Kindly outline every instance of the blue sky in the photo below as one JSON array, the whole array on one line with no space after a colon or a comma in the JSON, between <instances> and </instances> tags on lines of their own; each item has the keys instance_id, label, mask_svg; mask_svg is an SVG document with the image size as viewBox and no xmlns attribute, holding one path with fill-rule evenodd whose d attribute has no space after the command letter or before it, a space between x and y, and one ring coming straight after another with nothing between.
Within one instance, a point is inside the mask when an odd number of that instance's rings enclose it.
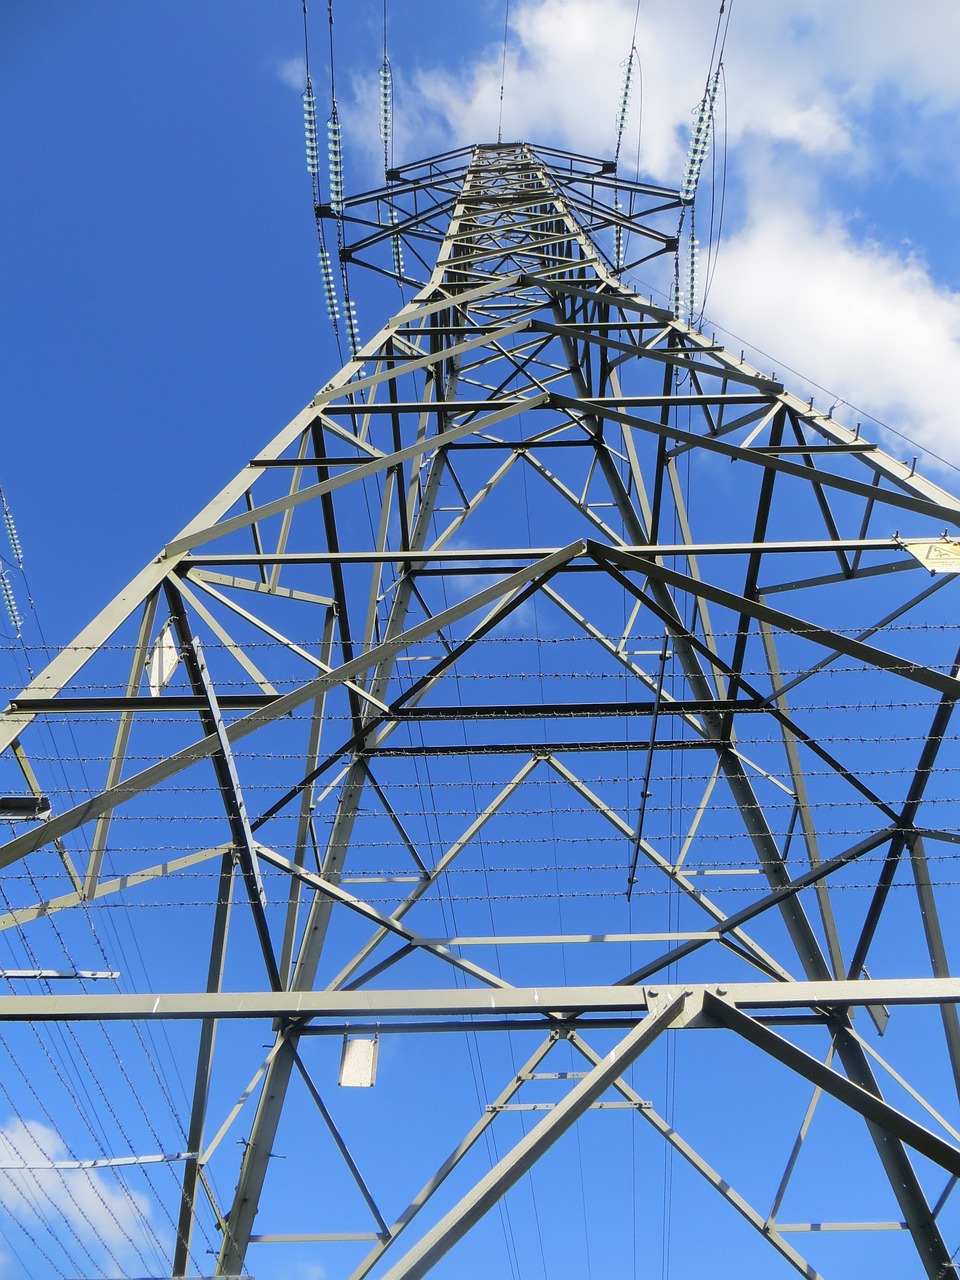
<instances>
[{"instance_id":1,"label":"blue sky","mask_svg":"<svg viewBox=\"0 0 960 1280\"><path fill-rule=\"evenodd\" d=\"M22 609L30 591L49 644L64 643L307 400L339 363L323 306L301 124L303 41L299 0L104 0L83 6L69 0L5 0L0 15L0 157L6 192L0 278L4 323L0 482L20 530L28 578L10 575ZM874 419L917 442L885 437L897 456L920 455L942 484L955 488L960 454L952 391L960 371L960 178L958 152L960 9L948 0L927 0L923 22L889 0L733 1L725 61L726 205L706 323L797 387L804 386L845 422ZM637 6L628 0L511 0L506 55L502 134L600 154L612 152L617 101ZM397 81L397 160L497 135L504 10L503 0L406 0L389 8L389 50ZM641 174L658 182L679 185L692 110L703 91L718 4L694 0L682 6L641 4L637 43L643 70ZM377 184L376 81L382 42L382 5L340 2L335 26L337 92L345 127L348 188ZM325 5L309 6L311 68L323 117L330 89ZM26 668L0 615L4 686L19 685ZM357 281L361 334L378 327L380 302ZM635 155L639 103L635 95L623 154ZM7 1127L5 1140L50 1151L50 1143ZM603 1234L607 1206L592 1203L594 1231ZM731 1256L716 1274L745 1274ZM305 1261L296 1280L322 1280ZM32 615L24 632L33 645L40 637Z\"/></svg>"}]
</instances>

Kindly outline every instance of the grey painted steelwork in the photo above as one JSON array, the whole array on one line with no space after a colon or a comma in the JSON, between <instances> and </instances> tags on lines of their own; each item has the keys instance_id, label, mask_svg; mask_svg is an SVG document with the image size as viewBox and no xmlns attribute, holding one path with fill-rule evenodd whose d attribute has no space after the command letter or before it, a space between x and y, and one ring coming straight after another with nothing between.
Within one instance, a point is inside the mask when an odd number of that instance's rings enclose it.
<instances>
[{"instance_id":1,"label":"grey painted steelwork","mask_svg":"<svg viewBox=\"0 0 960 1280\"><path fill-rule=\"evenodd\" d=\"M316 396L0 716L0 791L54 800L51 814L0 846L9 886L0 927L35 975L27 940L55 928L69 941L121 903L137 921L149 987L125 975L114 993L0 995L0 1023L93 1028L166 1024L193 1084L179 1127L135 1152L60 1163L113 1176L177 1150L170 1276L196 1275L213 1240L219 1277L256 1270L256 1250L311 1247L330 1275L420 1277L472 1243L485 1215L525 1173L571 1157L564 1130L627 1123L681 1159L729 1215L729 1239L709 1229L710 1253L765 1242L777 1274L864 1275L901 1232L901 1275L956 1276L960 981L951 977L950 944L958 926L952 712L960 692L951 596L960 500L630 287L611 267L612 226L630 229L627 271L670 269L679 199L672 191L624 181L600 161L517 144L467 148L392 172L385 189L345 201L342 259L389 277L394 237L403 240L405 302ZM356 1031L392 1037L360 1129L339 1103L325 1045ZM732 1056L720 1106L704 1087L683 1098L683 1138L665 1086L664 1042L696 1053L700 1080L713 1079L719 1044ZM86 770L59 786L45 735L68 723ZM162 689L146 682L148 655L169 626L181 661ZM426 1046L450 1113L424 1099L415 1054ZM823 1096L844 1108L843 1151L833 1146ZM410 1142L431 1152L427 1178L400 1156ZM829 1243L857 1231L857 1269ZM318 1161L329 1192L320 1211L309 1191ZM509 1118L533 1109L548 1114L525 1134ZM274 1195L278 1154L295 1170ZM727 1180L720 1132L742 1191ZM816 1265L783 1237L801 1233ZM850 1219L825 1214L820 1188ZM265 1019L273 1042L257 1060Z\"/></svg>"}]
</instances>

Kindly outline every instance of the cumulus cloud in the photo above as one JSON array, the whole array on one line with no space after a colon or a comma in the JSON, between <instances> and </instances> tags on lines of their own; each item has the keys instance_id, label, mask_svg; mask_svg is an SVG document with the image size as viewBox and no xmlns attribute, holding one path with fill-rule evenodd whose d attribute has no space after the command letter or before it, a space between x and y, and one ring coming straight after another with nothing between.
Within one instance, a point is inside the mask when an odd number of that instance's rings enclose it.
<instances>
[{"instance_id":1,"label":"cumulus cloud","mask_svg":"<svg viewBox=\"0 0 960 1280\"><path fill-rule=\"evenodd\" d=\"M762 346L817 382L936 451L960 458L960 433L953 391L960 377L960 297L933 281L923 261L910 251L897 255L875 244L856 242L837 215L823 222L799 206L755 208L747 225L724 244L710 298L710 313L720 325L745 337L762 335Z\"/></svg>"},{"instance_id":2,"label":"cumulus cloud","mask_svg":"<svg viewBox=\"0 0 960 1280\"><path fill-rule=\"evenodd\" d=\"M131 1240L143 1240L143 1225L149 1221L150 1206L144 1197L126 1193L97 1170L51 1169L42 1166L68 1157L68 1150L57 1133L39 1121L15 1119L0 1129L0 1164L24 1168L7 1168L0 1175L0 1207L13 1218L21 1222L41 1221L53 1224L55 1229L72 1232L97 1255L99 1241L121 1256L129 1249Z\"/></svg>"},{"instance_id":3,"label":"cumulus cloud","mask_svg":"<svg viewBox=\"0 0 960 1280\"><path fill-rule=\"evenodd\" d=\"M727 83L726 135L729 169L726 229L707 311L717 324L753 340L792 367L935 451L960 460L960 440L949 396L960 372L960 296L933 277L920 248L892 235L878 244L880 216L858 218L835 203L836 178L853 185L898 166L926 167L943 129L921 127L937 113L960 114L960 82L951 53L960 45L960 7L952 0L928 0L922 23L896 0L777 0L735 0L724 58ZM528 0L511 6L502 134L600 155L611 154L624 55L629 47L636 8L634 0ZM642 6L636 40L643 66L642 168L645 175L670 185L679 184L693 108L701 96L714 35L716 4L703 0L683 6ZM426 139L439 148L497 136L502 48L494 42L462 68L423 65L409 76L402 106L421 154Z\"/></svg>"},{"instance_id":4,"label":"cumulus cloud","mask_svg":"<svg viewBox=\"0 0 960 1280\"><path fill-rule=\"evenodd\" d=\"M530 0L512 9L504 80L503 131L506 138L533 139L605 156L611 151L624 62L632 38L635 6L627 0ZM825 84L812 59L795 53L788 17L798 5L765 5L754 14L748 0L747 37L728 45L727 62L737 95L737 110L730 120L732 142L750 133L793 143L812 153L839 153L853 145L835 91ZM693 110L702 93L713 39L712 13L707 19L705 4L679 11L660 8L641 13L636 42L643 68L643 168L658 180L678 179ZM415 78L415 100L408 105L425 116L436 115L445 123L448 144L497 137L502 50L493 46L462 69L424 65Z\"/></svg>"}]
</instances>

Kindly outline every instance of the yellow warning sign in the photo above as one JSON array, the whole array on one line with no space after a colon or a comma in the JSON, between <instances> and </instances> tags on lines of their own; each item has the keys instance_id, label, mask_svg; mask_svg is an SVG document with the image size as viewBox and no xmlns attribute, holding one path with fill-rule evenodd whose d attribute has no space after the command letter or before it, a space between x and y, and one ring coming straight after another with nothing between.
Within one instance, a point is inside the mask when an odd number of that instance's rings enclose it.
<instances>
[{"instance_id":1,"label":"yellow warning sign","mask_svg":"<svg viewBox=\"0 0 960 1280\"><path fill-rule=\"evenodd\" d=\"M903 541L902 546L932 573L960 573L960 542L941 538L934 540L919 540Z\"/></svg>"}]
</instances>

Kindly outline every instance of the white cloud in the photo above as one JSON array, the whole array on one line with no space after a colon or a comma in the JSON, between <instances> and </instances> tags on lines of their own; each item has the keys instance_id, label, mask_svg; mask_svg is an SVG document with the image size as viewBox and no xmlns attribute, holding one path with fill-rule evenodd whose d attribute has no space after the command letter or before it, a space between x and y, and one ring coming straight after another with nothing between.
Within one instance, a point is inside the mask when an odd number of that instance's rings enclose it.
<instances>
[{"instance_id":1,"label":"white cloud","mask_svg":"<svg viewBox=\"0 0 960 1280\"><path fill-rule=\"evenodd\" d=\"M512 10L506 64L503 115L503 137L532 139L604 156L612 151L624 60L630 47L635 8L631 0L531 0ZM779 57L791 41L790 18L797 4L765 5L755 13L749 2L739 29L747 36L731 40L726 55L738 107L730 122L733 143L749 134L791 142L812 153L831 154L848 150L853 145L835 92L823 83L814 58ZM694 108L703 91L713 37L713 12L707 17L704 4L680 12L660 8L641 12L636 41L643 67L643 162L646 172L660 180L678 180ZM447 145L497 137L502 50L493 46L464 69L422 67L414 83L419 102L404 104L413 110L438 116L447 128Z\"/></svg>"},{"instance_id":2,"label":"white cloud","mask_svg":"<svg viewBox=\"0 0 960 1280\"><path fill-rule=\"evenodd\" d=\"M717 323L746 339L759 337L762 347L820 384L939 453L960 461L960 421L954 391L960 379L960 297L934 282L921 259L908 251L898 255L870 243L857 243L837 216L822 221L798 205L755 207L749 224L723 244L708 310Z\"/></svg>"},{"instance_id":3,"label":"white cloud","mask_svg":"<svg viewBox=\"0 0 960 1280\"><path fill-rule=\"evenodd\" d=\"M57 1132L38 1121L14 1119L0 1130L0 1164L28 1166L22 1170L0 1172L0 1206L18 1221L42 1219L53 1224L55 1230L70 1230L97 1253L97 1243L101 1242L120 1255L130 1249L130 1240L143 1240L142 1227L149 1221L150 1207L144 1196L128 1195L96 1170L59 1170L30 1167L68 1158L68 1151Z\"/></svg>"},{"instance_id":4,"label":"white cloud","mask_svg":"<svg viewBox=\"0 0 960 1280\"><path fill-rule=\"evenodd\" d=\"M861 220L834 204L833 177L855 182L902 165L930 168L929 157L942 147L943 113L960 113L960 83L953 54L960 45L960 6L953 0L927 0L922 20L896 0L735 0L725 53L729 170L727 228L707 312L718 324L757 342L789 365L933 450L960 460L960 436L951 404L960 369L960 296L935 280L916 245L873 242L885 214L865 206ZM622 70L636 11L634 0L528 0L512 6L503 109L504 137L520 137L599 155L611 154ZM701 95L714 34L717 4L699 0L684 6L642 6L636 41L643 63L643 170L657 181L679 184L692 110ZM418 125L420 152L428 121L440 147L496 137L502 50L497 41L464 69L421 67L402 108ZM882 115L889 132L876 131L877 115Z\"/></svg>"}]
</instances>

